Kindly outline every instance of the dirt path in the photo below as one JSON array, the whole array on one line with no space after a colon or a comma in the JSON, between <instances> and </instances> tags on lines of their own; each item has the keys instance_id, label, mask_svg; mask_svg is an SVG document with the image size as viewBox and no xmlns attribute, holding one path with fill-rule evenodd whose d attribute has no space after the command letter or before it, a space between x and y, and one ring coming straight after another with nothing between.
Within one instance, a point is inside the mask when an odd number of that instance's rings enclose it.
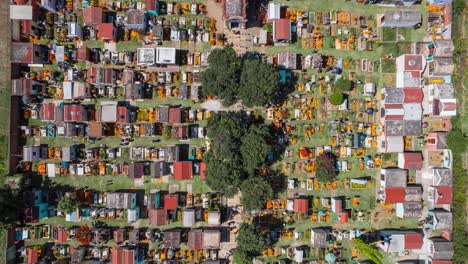
<instances>
[{"instance_id":1,"label":"dirt path","mask_svg":"<svg viewBox=\"0 0 468 264\"><path fill-rule=\"evenodd\" d=\"M217 33L224 33L225 28L224 27L223 19L222 18L223 12L221 3L216 3L216 2L212 0L208 0L206 4L207 8L207 16L215 19L216 21L216 27Z\"/></svg>"}]
</instances>

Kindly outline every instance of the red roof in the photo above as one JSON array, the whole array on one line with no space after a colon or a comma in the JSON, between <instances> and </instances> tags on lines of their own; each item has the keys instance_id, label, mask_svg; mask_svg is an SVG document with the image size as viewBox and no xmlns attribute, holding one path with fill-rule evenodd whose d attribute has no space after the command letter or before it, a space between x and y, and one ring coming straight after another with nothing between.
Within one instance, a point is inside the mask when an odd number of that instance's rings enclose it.
<instances>
[{"instance_id":1,"label":"red roof","mask_svg":"<svg viewBox=\"0 0 468 264\"><path fill-rule=\"evenodd\" d=\"M440 186L435 188L436 194L435 193L436 204L451 204L452 202L452 187L450 186Z\"/></svg>"},{"instance_id":2,"label":"red roof","mask_svg":"<svg viewBox=\"0 0 468 264\"><path fill-rule=\"evenodd\" d=\"M114 34L113 33L114 27L113 23L100 23L98 29L99 34L99 38L104 39L111 40L115 39L113 38Z\"/></svg>"},{"instance_id":3,"label":"red roof","mask_svg":"<svg viewBox=\"0 0 468 264\"><path fill-rule=\"evenodd\" d=\"M33 58L34 45L33 43L13 42L11 44L11 62L14 63L33 63L34 59Z\"/></svg>"},{"instance_id":4,"label":"red roof","mask_svg":"<svg viewBox=\"0 0 468 264\"><path fill-rule=\"evenodd\" d=\"M33 31L32 30L31 20L22 20L21 23L21 30L23 34L29 34Z\"/></svg>"},{"instance_id":5,"label":"red roof","mask_svg":"<svg viewBox=\"0 0 468 264\"><path fill-rule=\"evenodd\" d=\"M296 198L298 199L294 199L294 212L299 213L303 213L307 214L308 212L308 200L303 198Z\"/></svg>"},{"instance_id":6,"label":"red roof","mask_svg":"<svg viewBox=\"0 0 468 264\"><path fill-rule=\"evenodd\" d=\"M205 178L206 164L203 162L201 162L200 165L200 179L204 180Z\"/></svg>"},{"instance_id":7,"label":"red roof","mask_svg":"<svg viewBox=\"0 0 468 264\"><path fill-rule=\"evenodd\" d=\"M164 197L164 209L169 210L175 210L177 209L178 201L178 196L175 194L166 194Z\"/></svg>"},{"instance_id":8,"label":"red roof","mask_svg":"<svg viewBox=\"0 0 468 264\"><path fill-rule=\"evenodd\" d=\"M403 90L405 95L404 98L404 103L421 103L424 95L422 89L418 88L404 88Z\"/></svg>"},{"instance_id":9,"label":"red roof","mask_svg":"<svg viewBox=\"0 0 468 264\"><path fill-rule=\"evenodd\" d=\"M385 118L387 120L402 120L404 119L404 115L386 115Z\"/></svg>"},{"instance_id":10,"label":"red roof","mask_svg":"<svg viewBox=\"0 0 468 264\"><path fill-rule=\"evenodd\" d=\"M156 10L157 4L157 0L146 0L145 3L145 9L148 10Z\"/></svg>"},{"instance_id":11,"label":"red roof","mask_svg":"<svg viewBox=\"0 0 468 264\"><path fill-rule=\"evenodd\" d=\"M188 180L192 178L192 161L182 161L180 162L174 162L173 166L174 170L174 179L177 180Z\"/></svg>"},{"instance_id":12,"label":"red roof","mask_svg":"<svg viewBox=\"0 0 468 264\"><path fill-rule=\"evenodd\" d=\"M67 230L65 229L59 229L58 232L58 239L57 239L59 243L63 243L62 244L67 242Z\"/></svg>"},{"instance_id":13,"label":"red roof","mask_svg":"<svg viewBox=\"0 0 468 264\"><path fill-rule=\"evenodd\" d=\"M334 199L334 207L332 209L333 212L336 213L341 213L342 211L342 200L340 199Z\"/></svg>"},{"instance_id":14,"label":"red roof","mask_svg":"<svg viewBox=\"0 0 468 264\"><path fill-rule=\"evenodd\" d=\"M150 225L156 226L167 225L168 223L167 214L167 210L163 208L159 208L161 209L150 209L149 212L149 221Z\"/></svg>"},{"instance_id":15,"label":"red roof","mask_svg":"<svg viewBox=\"0 0 468 264\"><path fill-rule=\"evenodd\" d=\"M168 123L181 123L181 117L182 111L180 107L170 107L169 110L169 114Z\"/></svg>"},{"instance_id":16,"label":"red roof","mask_svg":"<svg viewBox=\"0 0 468 264\"><path fill-rule=\"evenodd\" d=\"M393 187L391 188L385 188L385 203L402 203L404 202L406 191L405 193L405 188L399 187Z\"/></svg>"},{"instance_id":17,"label":"red roof","mask_svg":"<svg viewBox=\"0 0 468 264\"><path fill-rule=\"evenodd\" d=\"M83 16L84 24L89 25L87 24L93 25L97 25L103 22L103 12L102 8L98 7L88 7L83 10Z\"/></svg>"},{"instance_id":18,"label":"red roof","mask_svg":"<svg viewBox=\"0 0 468 264\"><path fill-rule=\"evenodd\" d=\"M111 256L112 260L112 264L134 264L135 262L134 254L134 250L128 249L122 249L112 248L112 252Z\"/></svg>"},{"instance_id":19,"label":"red roof","mask_svg":"<svg viewBox=\"0 0 468 264\"><path fill-rule=\"evenodd\" d=\"M436 260L432 261L432 264L453 264L453 261Z\"/></svg>"},{"instance_id":20,"label":"red roof","mask_svg":"<svg viewBox=\"0 0 468 264\"><path fill-rule=\"evenodd\" d=\"M28 247L27 252L28 264L34 264L38 263L39 257L39 251L37 249L29 248Z\"/></svg>"},{"instance_id":21,"label":"red roof","mask_svg":"<svg viewBox=\"0 0 468 264\"><path fill-rule=\"evenodd\" d=\"M84 45L79 48L78 47L77 58L78 60L82 60L84 61L89 60L90 52L89 48L86 46Z\"/></svg>"},{"instance_id":22,"label":"red roof","mask_svg":"<svg viewBox=\"0 0 468 264\"><path fill-rule=\"evenodd\" d=\"M405 234L405 250L412 249L421 249L423 242L421 234L413 233L411 234Z\"/></svg>"},{"instance_id":23,"label":"red roof","mask_svg":"<svg viewBox=\"0 0 468 264\"><path fill-rule=\"evenodd\" d=\"M406 152L402 155L404 155L404 169L411 170L421 170L423 165L422 153L410 152Z\"/></svg>"},{"instance_id":24,"label":"red roof","mask_svg":"<svg viewBox=\"0 0 468 264\"><path fill-rule=\"evenodd\" d=\"M343 212L339 214L339 219L341 223L347 223L349 220L349 216L348 212Z\"/></svg>"},{"instance_id":25,"label":"red roof","mask_svg":"<svg viewBox=\"0 0 468 264\"><path fill-rule=\"evenodd\" d=\"M42 120L45 121L54 121L55 119L55 107L53 103L45 103L44 102L42 112L43 110L43 115Z\"/></svg>"},{"instance_id":26,"label":"red roof","mask_svg":"<svg viewBox=\"0 0 468 264\"><path fill-rule=\"evenodd\" d=\"M422 71L423 65L423 59L422 55L410 55L406 54L408 55L402 55L406 57L404 57L404 64L405 62L404 69L406 71Z\"/></svg>"},{"instance_id":27,"label":"red roof","mask_svg":"<svg viewBox=\"0 0 468 264\"><path fill-rule=\"evenodd\" d=\"M385 109L403 109L403 104L385 104Z\"/></svg>"},{"instance_id":28,"label":"red roof","mask_svg":"<svg viewBox=\"0 0 468 264\"><path fill-rule=\"evenodd\" d=\"M190 231L188 235L188 241L187 245L190 250L196 250L203 249L203 232L200 230L194 229Z\"/></svg>"},{"instance_id":29,"label":"red roof","mask_svg":"<svg viewBox=\"0 0 468 264\"><path fill-rule=\"evenodd\" d=\"M82 105L78 104L74 104L72 105L71 106L71 120L74 121L81 121L83 120L82 113Z\"/></svg>"},{"instance_id":30,"label":"red roof","mask_svg":"<svg viewBox=\"0 0 468 264\"><path fill-rule=\"evenodd\" d=\"M119 123L128 123L129 119L128 121L127 108L128 107L123 106L119 106L118 108L117 106L117 118L116 122Z\"/></svg>"},{"instance_id":31,"label":"red roof","mask_svg":"<svg viewBox=\"0 0 468 264\"><path fill-rule=\"evenodd\" d=\"M64 107L64 121L72 121L71 114L71 105L69 104L65 104Z\"/></svg>"},{"instance_id":32,"label":"red roof","mask_svg":"<svg viewBox=\"0 0 468 264\"><path fill-rule=\"evenodd\" d=\"M87 70L87 82L90 83L96 83L97 73L97 68L93 67L89 67Z\"/></svg>"},{"instance_id":33,"label":"red roof","mask_svg":"<svg viewBox=\"0 0 468 264\"><path fill-rule=\"evenodd\" d=\"M279 19L274 21L275 39L278 40L290 40L291 38L291 24L289 19Z\"/></svg>"},{"instance_id":34,"label":"red roof","mask_svg":"<svg viewBox=\"0 0 468 264\"><path fill-rule=\"evenodd\" d=\"M124 264L134 264L135 262L135 252L134 250L126 249L124 250L123 263Z\"/></svg>"}]
</instances>

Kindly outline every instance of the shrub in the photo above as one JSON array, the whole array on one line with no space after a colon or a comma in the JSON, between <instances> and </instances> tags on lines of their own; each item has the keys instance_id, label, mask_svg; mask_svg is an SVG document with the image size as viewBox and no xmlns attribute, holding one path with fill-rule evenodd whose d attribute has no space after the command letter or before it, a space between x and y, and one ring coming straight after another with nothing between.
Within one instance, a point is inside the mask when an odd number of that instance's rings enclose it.
<instances>
[{"instance_id":1,"label":"shrub","mask_svg":"<svg viewBox=\"0 0 468 264\"><path fill-rule=\"evenodd\" d=\"M340 79L335 82L335 87L336 91L342 92L347 91L353 90L351 89L353 88L352 85L353 83L349 80L345 79Z\"/></svg>"},{"instance_id":2,"label":"shrub","mask_svg":"<svg viewBox=\"0 0 468 264\"><path fill-rule=\"evenodd\" d=\"M342 104L344 99L344 95L341 93L335 93L331 95L329 99L331 104L334 105L340 105Z\"/></svg>"}]
</instances>

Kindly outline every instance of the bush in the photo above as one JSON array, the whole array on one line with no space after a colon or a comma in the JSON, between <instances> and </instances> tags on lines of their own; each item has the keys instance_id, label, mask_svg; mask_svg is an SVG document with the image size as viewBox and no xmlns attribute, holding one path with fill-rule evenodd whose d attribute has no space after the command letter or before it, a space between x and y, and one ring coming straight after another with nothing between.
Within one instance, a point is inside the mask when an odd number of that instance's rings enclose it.
<instances>
[{"instance_id":1,"label":"bush","mask_svg":"<svg viewBox=\"0 0 468 264\"><path fill-rule=\"evenodd\" d=\"M335 87L336 91L342 92L347 91L348 91L352 90L353 86L352 87L353 83L349 80L345 79L340 79L335 82Z\"/></svg>"},{"instance_id":2,"label":"bush","mask_svg":"<svg viewBox=\"0 0 468 264\"><path fill-rule=\"evenodd\" d=\"M77 209L79 205L79 201L75 198L67 197L69 196L65 196L61 198L57 205L57 209L65 213L71 213Z\"/></svg>"},{"instance_id":3,"label":"bush","mask_svg":"<svg viewBox=\"0 0 468 264\"><path fill-rule=\"evenodd\" d=\"M335 166L336 161L336 157L331 153L330 152L326 152L319 156L318 156L316 161L317 165L316 176L319 180L323 182L330 181L335 179L338 173Z\"/></svg>"},{"instance_id":4,"label":"bush","mask_svg":"<svg viewBox=\"0 0 468 264\"><path fill-rule=\"evenodd\" d=\"M335 93L331 95L329 99L331 104L334 105L341 105L343 103L344 99L344 95L341 93Z\"/></svg>"}]
</instances>

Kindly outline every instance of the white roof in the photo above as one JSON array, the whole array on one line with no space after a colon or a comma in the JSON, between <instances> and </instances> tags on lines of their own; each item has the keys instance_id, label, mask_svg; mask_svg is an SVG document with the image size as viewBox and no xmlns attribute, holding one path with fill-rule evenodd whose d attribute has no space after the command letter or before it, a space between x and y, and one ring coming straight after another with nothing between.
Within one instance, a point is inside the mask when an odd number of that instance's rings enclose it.
<instances>
[{"instance_id":1,"label":"white roof","mask_svg":"<svg viewBox=\"0 0 468 264\"><path fill-rule=\"evenodd\" d=\"M164 47L160 47L156 48L156 63L161 64L175 64L176 62L176 48Z\"/></svg>"},{"instance_id":2,"label":"white roof","mask_svg":"<svg viewBox=\"0 0 468 264\"><path fill-rule=\"evenodd\" d=\"M404 155L404 154L405 153L401 152L399 153L398 154L398 167L402 169L404 169L405 160Z\"/></svg>"},{"instance_id":3,"label":"white roof","mask_svg":"<svg viewBox=\"0 0 468 264\"><path fill-rule=\"evenodd\" d=\"M219 212L215 211L211 211L209 212L208 213L208 224L211 225L219 225L220 221L220 216Z\"/></svg>"},{"instance_id":4,"label":"white roof","mask_svg":"<svg viewBox=\"0 0 468 264\"><path fill-rule=\"evenodd\" d=\"M371 83L366 83L364 86L364 93L367 94L371 94L371 95L375 93L375 84Z\"/></svg>"},{"instance_id":5,"label":"white roof","mask_svg":"<svg viewBox=\"0 0 468 264\"><path fill-rule=\"evenodd\" d=\"M268 6L268 20L280 19L280 11L281 7L279 3L270 2Z\"/></svg>"},{"instance_id":6,"label":"white roof","mask_svg":"<svg viewBox=\"0 0 468 264\"><path fill-rule=\"evenodd\" d=\"M101 110L101 122L116 122L117 118L117 102L113 101L105 101L100 103L102 107Z\"/></svg>"},{"instance_id":7,"label":"white roof","mask_svg":"<svg viewBox=\"0 0 468 264\"><path fill-rule=\"evenodd\" d=\"M140 64L151 65L155 63L155 49L153 48L138 48L137 51L137 60L138 64Z\"/></svg>"},{"instance_id":8,"label":"white roof","mask_svg":"<svg viewBox=\"0 0 468 264\"><path fill-rule=\"evenodd\" d=\"M32 20L32 6L30 5L10 5L10 19L27 20Z\"/></svg>"},{"instance_id":9,"label":"white roof","mask_svg":"<svg viewBox=\"0 0 468 264\"><path fill-rule=\"evenodd\" d=\"M65 54L64 56L65 49L64 51L64 46L56 46L55 53L55 57L57 62L63 62L65 59Z\"/></svg>"},{"instance_id":10,"label":"white roof","mask_svg":"<svg viewBox=\"0 0 468 264\"><path fill-rule=\"evenodd\" d=\"M396 153L403 152L404 150L404 141L402 136L390 136L386 137L386 151L384 152L391 153Z\"/></svg>"},{"instance_id":11,"label":"white roof","mask_svg":"<svg viewBox=\"0 0 468 264\"><path fill-rule=\"evenodd\" d=\"M441 110L439 114L441 116L456 116L456 108L452 110L440 109ZM456 104L457 100L453 98L451 99L440 99L440 101L442 105L447 104Z\"/></svg>"},{"instance_id":12,"label":"white roof","mask_svg":"<svg viewBox=\"0 0 468 264\"><path fill-rule=\"evenodd\" d=\"M385 243L385 247L384 251L389 252L395 252L393 253L403 252L405 249L405 235L403 234L393 234L389 239L391 240L387 243Z\"/></svg>"},{"instance_id":13,"label":"white roof","mask_svg":"<svg viewBox=\"0 0 468 264\"><path fill-rule=\"evenodd\" d=\"M72 100L73 98L73 82L64 81L63 84L63 99L68 100Z\"/></svg>"},{"instance_id":14,"label":"white roof","mask_svg":"<svg viewBox=\"0 0 468 264\"><path fill-rule=\"evenodd\" d=\"M404 108L386 108L385 111L385 115L388 116L402 116L406 113L405 112Z\"/></svg>"},{"instance_id":15,"label":"white roof","mask_svg":"<svg viewBox=\"0 0 468 264\"><path fill-rule=\"evenodd\" d=\"M192 227L195 223L195 211L192 209L188 209L190 210L185 210L183 213L183 226L186 227Z\"/></svg>"},{"instance_id":16,"label":"white roof","mask_svg":"<svg viewBox=\"0 0 468 264\"><path fill-rule=\"evenodd\" d=\"M52 163L48 163L47 166L48 177L55 177L55 170L56 164Z\"/></svg>"},{"instance_id":17,"label":"white roof","mask_svg":"<svg viewBox=\"0 0 468 264\"><path fill-rule=\"evenodd\" d=\"M421 104L413 103L405 103L407 104L403 104L404 112L404 120L421 120L422 118L422 108Z\"/></svg>"}]
</instances>

